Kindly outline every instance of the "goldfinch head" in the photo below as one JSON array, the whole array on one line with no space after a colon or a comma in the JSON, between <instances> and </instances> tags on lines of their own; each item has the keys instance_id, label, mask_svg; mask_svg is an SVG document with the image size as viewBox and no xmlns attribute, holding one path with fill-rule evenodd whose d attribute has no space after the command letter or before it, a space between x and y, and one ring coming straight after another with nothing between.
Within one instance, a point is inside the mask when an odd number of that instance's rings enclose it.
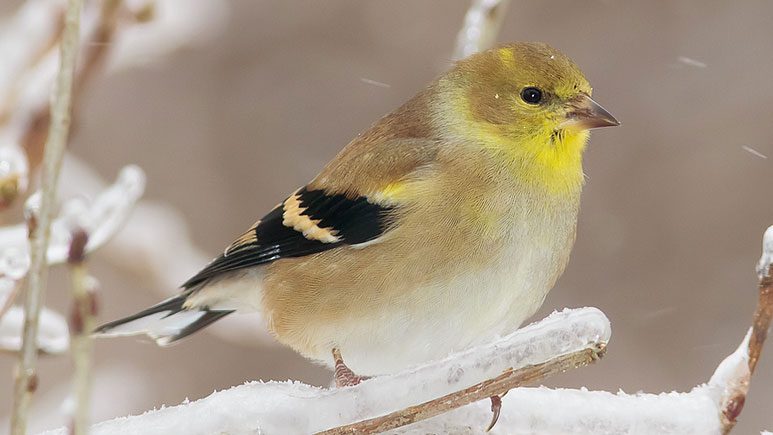
<instances>
[{"instance_id":1,"label":"goldfinch head","mask_svg":"<svg viewBox=\"0 0 773 435\"><path fill-rule=\"evenodd\" d=\"M524 146L534 145L532 141L539 141L545 145L555 144L572 135L583 143L587 136L586 130L599 127L619 125L618 121L591 98L592 88L576 64L559 51L543 43L514 43L476 54L458 62L439 82L443 89L451 92L455 115L463 115L466 125L475 127L466 131L478 136L471 139L489 139L500 142L505 141Z\"/></svg>"}]
</instances>

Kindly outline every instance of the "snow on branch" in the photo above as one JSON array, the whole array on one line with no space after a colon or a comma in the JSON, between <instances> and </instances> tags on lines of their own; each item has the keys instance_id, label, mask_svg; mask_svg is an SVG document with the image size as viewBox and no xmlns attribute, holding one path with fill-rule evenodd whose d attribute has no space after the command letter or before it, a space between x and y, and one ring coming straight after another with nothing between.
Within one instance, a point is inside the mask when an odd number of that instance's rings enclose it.
<instances>
[{"instance_id":1,"label":"snow on branch","mask_svg":"<svg viewBox=\"0 0 773 435\"><path fill-rule=\"evenodd\" d=\"M372 378L356 386L337 389L325 389L292 382L254 382L215 393L200 400L101 423L91 427L94 434L160 434L178 431L193 434L222 433L236 434L259 433L271 434L302 433L346 434L398 430L391 433L453 433L484 434L492 415L487 402L481 399L510 390L504 398L499 422L491 433L644 434L726 434L731 431L742 409L754 370L771 321L773 305L773 232L773 226L765 232L760 269L759 300L752 326L737 350L722 361L708 382L685 393L637 394L613 393L583 389L512 388L527 382L534 382L557 371L588 364L603 353L610 335L608 319L595 308L565 310L495 341L400 373ZM65 428L45 433L49 435L65 434Z\"/></svg>"},{"instance_id":2,"label":"snow on branch","mask_svg":"<svg viewBox=\"0 0 773 435\"><path fill-rule=\"evenodd\" d=\"M29 182L30 174L41 162L50 119L48 103L57 73L59 54L56 48L63 35L63 18L66 4L65 0L29 0L22 5L14 16L0 24L0 57L3 61L0 70L0 209L6 208L25 192ZM184 0L111 0L95 1L85 1L82 17L82 30L77 49L81 56L75 70L73 95L75 99L108 56L108 71L114 71L140 64L145 64L177 48L207 39L222 27L228 10L223 0L198 0L195 6Z\"/></svg>"},{"instance_id":3,"label":"snow on branch","mask_svg":"<svg viewBox=\"0 0 773 435\"><path fill-rule=\"evenodd\" d=\"M47 252L47 261L51 265L64 263L67 259L71 238L71 229L76 223L89 233L89 240L85 251L90 252L101 246L120 229L128 218L134 206L144 191L145 183L145 174L138 166L128 165L121 170L114 184L106 188L96 196L90 204L84 197L75 197L65 202L60 215L52 221L51 240ZM0 227L0 275L21 278L26 274L29 263L28 225L22 224ZM37 197L33 196L27 208L35 209Z\"/></svg>"},{"instance_id":4,"label":"snow on branch","mask_svg":"<svg viewBox=\"0 0 773 435\"><path fill-rule=\"evenodd\" d=\"M67 260L72 238L72 229L74 225L85 230L90 235L85 252L90 252L102 246L124 225L136 203L144 191L145 177L141 169L135 166L127 166L121 170L115 183L98 194L90 204L83 198L75 198L68 201L63 205L61 214L51 223L51 238L47 251L47 260L49 265L62 264ZM30 248L27 239L28 229L25 223L0 228L0 350L19 351L21 340L19 335L24 319L20 308L10 306L20 280L26 276L30 263ZM46 353L62 353L68 349L68 329L62 316L52 311L44 310L41 320L41 329L38 334L40 350ZM33 210L37 208L37 196L33 195L28 203L28 209Z\"/></svg>"},{"instance_id":5,"label":"snow on branch","mask_svg":"<svg viewBox=\"0 0 773 435\"><path fill-rule=\"evenodd\" d=\"M458 34L454 55L454 59L461 59L478 52L486 50L494 45L509 4L509 0L473 0L465 16L463 25Z\"/></svg>"},{"instance_id":6,"label":"snow on branch","mask_svg":"<svg viewBox=\"0 0 773 435\"><path fill-rule=\"evenodd\" d=\"M37 342L39 352L47 354L60 354L66 352L69 347L68 326L63 316L47 308L43 308L40 317ZM24 313L22 308L18 306L12 306L0 319L0 351L17 352L21 349L22 342L21 338L24 320Z\"/></svg>"},{"instance_id":7,"label":"snow on branch","mask_svg":"<svg viewBox=\"0 0 773 435\"><path fill-rule=\"evenodd\" d=\"M11 432L15 435L26 434L27 419L32 394L37 388L37 364L39 319L45 292L48 268L47 253L51 232L51 221L54 215L59 174L71 123L73 88L80 31L82 0L68 0L64 23L64 28L59 46L59 65L51 100L49 129L45 143L40 198L40 208L34 222L28 221L30 231L31 259L24 300L24 321L22 346L15 376L13 409L11 423Z\"/></svg>"},{"instance_id":8,"label":"snow on branch","mask_svg":"<svg viewBox=\"0 0 773 435\"><path fill-rule=\"evenodd\" d=\"M66 0L30 0L23 3L14 15L0 24L0 56L3 60L0 70L0 210L8 208L18 199L23 199L31 176L39 166L50 120L49 97L56 76L59 54L56 48L62 36ZM90 79L104 62L108 72L145 65L179 48L198 44L212 37L223 27L228 13L228 3L222 0L198 0L193 4L186 0L86 0L81 18L82 29L79 45L80 56L75 73L75 98L92 83ZM141 202L126 228L129 235L119 237L107 251L107 257L117 265L154 280L153 287L166 295L177 290L180 283L212 259L191 242L184 217L169 205ZM67 155L60 189L71 195L100 192L105 184L91 168ZM258 319L241 319L224 322L210 330L221 337L245 337L239 343L252 345L274 343ZM27 232L25 224L0 229L0 263L26 257L16 249L27 249ZM0 276L0 318L9 308L18 291L6 277ZM55 254L49 251L49 259L60 264L66 254L66 239L56 245ZM15 268L23 277L30 264L0 265L0 271ZM91 246L101 243L100 233L90 233ZM172 260L165 249L169 246L177 246L177 254Z\"/></svg>"},{"instance_id":9,"label":"snow on branch","mask_svg":"<svg viewBox=\"0 0 773 435\"><path fill-rule=\"evenodd\" d=\"M148 412L143 415L117 419L92 426L92 434L120 434L139 433L150 434L179 433L194 434L227 433L231 434L252 433L281 434L310 433L385 415L467 389L516 372L525 371L558 357L581 354L588 355L584 365L593 360L609 339L610 329L607 318L596 308L585 308L555 313L538 323L530 325L502 338L469 350L395 374L371 378L354 387L327 389L291 382L250 383L213 394L198 401ZM60 429L49 434L64 434L66 429ZM481 390L484 394L497 394Z\"/></svg>"},{"instance_id":10,"label":"snow on branch","mask_svg":"<svg viewBox=\"0 0 773 435\"><path fill-rule=\"evenodd\" d=\"M166 298L178 292L180 284L211 260L211 255L196 245L192 239L190 230L184 215L167 203L145 200L139 200L129 218L123 227L100 252L100 258L105 259L115 266L134 276L141 276L146 285ZM255 347L276 345L276 341L265 328L265 320L259 315L230 317L209 327L205 331L223 340L245 346ZM64 160L61 191L66 196L97 193L105 188L105 183L93 169L73 155L68 155ZM175 247L175 255L169 255L169 246Z\"/></svg>"}]
</instances>

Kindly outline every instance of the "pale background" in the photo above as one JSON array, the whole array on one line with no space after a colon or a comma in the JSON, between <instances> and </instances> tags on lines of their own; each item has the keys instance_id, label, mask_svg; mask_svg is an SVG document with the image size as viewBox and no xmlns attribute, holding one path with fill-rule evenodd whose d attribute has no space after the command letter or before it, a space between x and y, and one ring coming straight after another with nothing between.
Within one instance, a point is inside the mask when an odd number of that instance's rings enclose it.
<instances>
[{"instance_id":1,"label":"pale background","mask_svg":"<svg viewBox=\"0 0 773 435\"><path fill-rule=\"evenodd\" d=\"M597 306L611 319L614 333L606 357L596 365L548 380L547 385L637 392L683 391L707 380L719 361L733 350L743 336L756 301L754 265L759 255L761 234L773 221L773 151L771 116L773 109L773 3L766 1L565 1L514 1L505 20L499 41L533 40L549 42L576 60L595 88L594 97L623 122L621 127L594 132L585 160L588 178L583 200L578 239L569 267L537 317L563 307ZM148 174L147 198L170 202L187 217L195 241L214 255L289 192L309 179L353 136L412 95L448 65L467 1L330 1L322 2L233 0L227 25L210 43L178 52L148 66L98 79L81 102L72 150L110 180L125 163L138 163ZM112 383L96 387L95 418L100 420L196 398L251 379L296 380L326 386L331 375L284 348L234 345L204 332L167 350L134 338L97 342L96 366ZM112 319L146 307L163 296L140 277L123 273L95 255L91 268L102 283L102 320ZM773 428L773 354L766 348L736 433L745 434ZM50 404L64 396L71 368L68 358L42 359L40 401ZM68 305L64 274L53 274L48 304L61 310ZM0 357L0 391L11 392L13 360L7 354ZM50 412L33 418L32 431L63 425L62 415ZM0 394L0 416L10 408L10 394ZM705 63L705 68L679 62L683 56ZM765 160L742 149L745 145L772 157ZM366 84L361 78L387 83L388 88ZM0 6L6 14L19 2L15 0Z\"/></svg>"}]
</instances>

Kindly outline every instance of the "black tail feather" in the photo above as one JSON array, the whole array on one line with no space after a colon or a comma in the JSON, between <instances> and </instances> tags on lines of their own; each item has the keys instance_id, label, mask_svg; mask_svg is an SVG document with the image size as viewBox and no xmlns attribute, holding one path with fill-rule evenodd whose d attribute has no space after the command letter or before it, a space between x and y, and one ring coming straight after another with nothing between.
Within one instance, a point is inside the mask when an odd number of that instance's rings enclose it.
<instances>
[{"instance_id":1,"label":"black tail feather","mask_svg":"<svg viewBox=\"0 0 773 435\"><path fill-rule=\"evenodd\" d=\"M234 310L223 310L221 311L206 311L203 316L184 328L177 334L168 338L165 344L171 343L192 334L216 321L225 316L234 312Z\"/></svg>"},{"instance_id":2,"label":"black tail feather","mask_svg":"<svg viewBox=\"0 0 773 435\"><path fill-rule=\"evenodd\" d=\"M110 322L104 324L96 328L94 332L98 334L105 333L116 327L147 316L161 312L169 311L168 316L181 311L184 303L186 299L186 295L182 295L168 299L135 314Z\"/></svg>"},{"instance_id":3,"label":"black tail feather","mask_svg":"<svg viewBox=\"0 0 773 435\"><path fill-rule=\"evenodd\" d=\"M173 333L167 332L156 334L149 330L138 329L127 333L123 331L113 334L118 335L131 335L145 333L155 339L158 344L165 345L171 343L187 336L203 328L225 316L235 311L233 310L209 310L205 308L201 309L195 309L190 311L203 313L200 317L194 319L188 324ZM183 307L188 295L185 294L165 300L158 304L132 315L101 325L94 330L94 334L101 334L110 335L112 330L128 323L159 313L166 313L160 320L168 318L182 312L190 312Z\"/></svg>"}]
</instances>

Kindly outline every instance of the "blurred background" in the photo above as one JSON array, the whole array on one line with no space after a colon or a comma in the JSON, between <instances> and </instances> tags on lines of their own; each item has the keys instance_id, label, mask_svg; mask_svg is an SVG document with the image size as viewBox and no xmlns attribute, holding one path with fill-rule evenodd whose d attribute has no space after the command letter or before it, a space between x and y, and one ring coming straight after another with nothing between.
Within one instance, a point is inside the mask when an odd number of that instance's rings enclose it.
<instances>
[{"instance_id":1,"label":"blurred background","mask_svg":"<svg viewBox=\"0 0 773 435\"><path fill-rule=\"evenodd\" d=\"M736 348L749 325L756 300L755 264L759 256L762 231L773 222L773 147L771 117L773 113L773 3L766 1L549 1L512 1L498 40L546 41L576 60L594 87L594 97L622 122L621 127L594 132L584 161L587 177L576 244L569 267L535 319L564 307L597 306L612 320L613 335L605 358L597 364L547 380L545 385L635 392L685 391L707 380L719 362ZM407 99L448 66L468 1L393 1L329 0L325 2L232 0L224 3L223 25L204 42L183 48L150 63L96 78L79 102L71 151L109 180L127 163L136 163L148 173L146 198L170 204L185 216L194 242L212 257L293 189L306 182L356 134ZM134 338L97 341L94 419L102 420L201 397L249 380L294 380L327 386L332 373L309 363L287 348L247 335L228 340L209 330L168 349ZM110 320L142 309L173 291L95 254L90 269L101 282L101 320ZM30 428L33 432L66 424L58 406L69 390L70 360L60 356L40 359L40 384ZM773 429L773 350L765 350L736 433ZM70 304L66 272L53 271L47 302L61 311ZM0 354L0 391L11 392L14 357ZM10 394L0 394L0 417L10 409ZM0 13L11 14L21 1L4 1ZM165 246L169 256L176 256L176 246Z\"/></svg>"}]
</instances>

